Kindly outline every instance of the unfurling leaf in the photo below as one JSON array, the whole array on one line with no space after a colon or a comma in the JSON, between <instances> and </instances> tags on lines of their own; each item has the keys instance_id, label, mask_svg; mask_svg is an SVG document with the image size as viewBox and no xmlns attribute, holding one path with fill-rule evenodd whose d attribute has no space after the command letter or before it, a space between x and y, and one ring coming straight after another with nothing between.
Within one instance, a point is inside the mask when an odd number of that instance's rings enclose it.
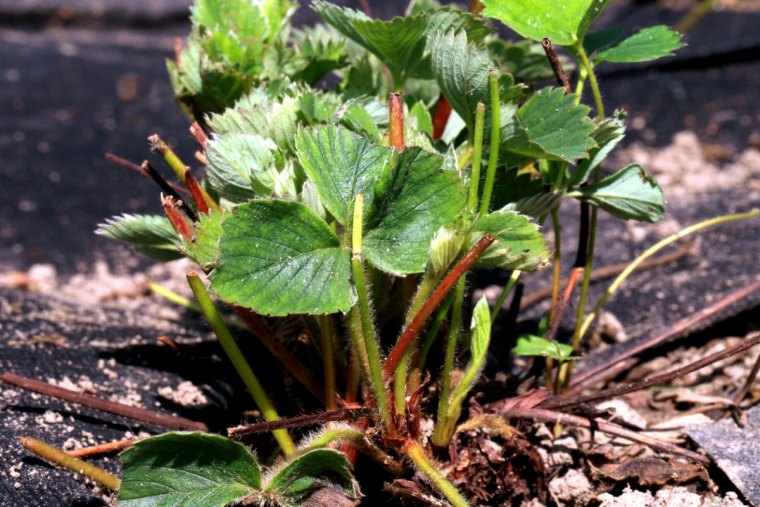
<instances>
[{"instance_id":1,"label":"unfurling leaf","mask_svg":"<svg viewBox=\"0 0 760 507\"><path fill-rule=\"evenodd\" d=\"M661 187L645 169L636 164L632 164L588 187L581 187L574 191L566 194L570 197L576 197L586 200L619 218L651 222L659 220L664 212L665 202Z\"/></svg>"},{"instance_id":2,"label":"unfurling leaf","mask_svg":"<svg viewBox=\"0 0 760 507\"><path fill-rule=\"evenodd\" d=\"M599 52L594 59L596 63L605 61L623 63L631 63L648 61L671 55L678 49L684 46L681 40L681 35L665 25L659 25L645 28L612 46Z\"/></svg>"},{"instance_id":3,"label":"unfurling leaf","mask_svg":"<svg viewBox=\"0 0 760 507\"><path fill-rule=\"evenodd\" d=\"M258 490L261 480L260 466L254 456L241 444L219 436L195 432L191 433L173 432L140 441L122 454L123 466L123 475L119 496L119 505L123 507L221 507L244 497Z\"/></svg>"},{"instance_id":4,"label":"unfurling leaf","mask_svg":"<svg viewBox=\"0 0 760 507\"><path fill-rule=\"evenodd\" d=\"M490 309L484 296L479 300L474 309L470 328L471 336L470 348L471 358L466 367L463 375L451 396L448 410L447 419L456 421L461 410L465 397L474 384L479 374L486 362L487 354L491 333L491 324Z\"/></svg>"},{"instance_id":5,"label":"unfurling leaf","mask_svg":"<svg viewBox=\"0 0 760 507\"><path fill-rule=\"evenodd\" d=\"M324 314L348 311L352 305L352 290L350 284L350 251L340 247L339 239L326 223L306 205L298 202L274 200L257 200L237 207L225 218L220 244L219 266L211 273L212 289L225 300L253 309L258 313L280 316L291 314Z\"/></svg>"}]
</instances>

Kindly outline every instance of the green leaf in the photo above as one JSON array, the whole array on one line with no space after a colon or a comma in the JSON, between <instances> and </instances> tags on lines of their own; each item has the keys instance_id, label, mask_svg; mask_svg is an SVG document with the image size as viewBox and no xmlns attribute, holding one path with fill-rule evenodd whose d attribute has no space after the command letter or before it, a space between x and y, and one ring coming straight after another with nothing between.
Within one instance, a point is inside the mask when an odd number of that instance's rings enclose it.
<instances>
[{"instance_id":1,"label":"green leaf","mask_svg":"<svg viewBox=\"0 0 760 507\"><path fill-rule=\"evenodd\" d=\"M566 195L584 199L619 218L651 222L659 220L664 212L665 201L661 188L652 176L643 168L636 164L632 164L588 187L582 187Z\"/></svg>"},{"instance_id":2,"label":"green leaf","mask_svg":"<svg viewBox=\"0 0 760 507\"><path fill-rule=\"evenodd\" d=\"M373 119L372 115L363 107L359 103L353 102L343 110L340 119L340 123L352 131L357 133L365 137L378 144L381 142L381 135L377 125Z\"/></svg>"},{"instance_id":3,"label":"green leaf","mask_svg":"<svg viewBox=\"0 0 760 507\"><path fill-rule=\"evenodd\" d=\"M229 133L258 134L263 137L271 137L267 112L271 105L272 99L264 88L255 88L242 97L231 107L220 113L210 114L206 121L213 132L218 135Z\"/></svg>"},{"instance_id":4,"label":"green leaf","mask_svg":"<svg viewBox=\"0 0 760 507\"><path fill-rule=\"evenodd\" d=\"M209 143L206 153L208 163L207 182L209 188L228 201L235 203L244 202L258 196L269 196L273 192L278 173L274 165L274 157L273 152L277 147L272 141L255 134L230 133L221 135L214 135Z\"/></svg>"},{"instance_id":5,"label":"green leaf","mask_svg":"<svg viewBox=\"0 0 760 507\"><path fill-rule=\"evenodd\" d=\"M295 4L287 1L277 0L197 0L191 10L191 16L194 26L199 27L203 37L203 45L212 60L219 62L223 61L234 68L243 72L257 74L261 72L263 56L267 45L272 43L286 22Z\"/></svg>"},{"instance_id":6,"label":"green leaf","mask_svg":"<svg viewBox=\"0 0 760 507\"><path fill-rule=\"evenodd\" d=\"M339 239L327 224L305 204L298 202L274 200L257 200L237 207L223 222L223 232L220 243L220 263L211 275L212 288L224 300L254 309L257 313L280 316L291 314L323 314L348 311L352 305L352 290L350 284L350 251L340 247Z\"/></svg>"},{"instance_id":7,"label":"green leaf","mask_svg":"<svg viewBox=\"0 0 760 507\"><path fill-rule=\"evenodd\" d=\"M219 436L195 432L191 433L174 432L142 440L122 454L123 472L121 487L119 493L119 505L123 507L222 507L257 490L260 485L260 468L255 458L243 445Z\"/></svg>"},{"instance_id":8,"label":"green leaf","mask_svg":"<svg viewBox=\"0 0 760 507\"><path fill-rule=\"evenodd\" d=\"M426 44L427 21L425 16L396 17L391 20L374 20L359 11L338 6L319 0L311 6L327 22L346 36L369 51L384 63L393 76L394 86L398 88L411 75L422 59Z\"/></svg>"},{"instance_id":9,"label":"green leaf","mask_svg":"<svg viewBox=\"0 0 760 507\"><path fill-rule=\"evenodd\" d=\"M123 214L107 220L96 229L95 233L109 238L129 243L135 246L137 251L147 256L160 261L169 261L183 257L180 247L180 241L177 234L166 217L157 215L145 215Z\"/></svg>"},{"instance_id":10,"label":"green leaf","mask_svg":"<svg viewBox=\"0 0 760 507\"><path fill-rule=\"evenodd\" d=\"M354 197L360 193L364 194L365 201L371 201L375 181L380 175L392 150L375 145L368 140L342 127L327 126L300 130L296 137L297 154L305 173L315 185L324 206L335 218L340 223L345 226L349 225Z\"/></svg>"},{"instance_id":11,"label":"green leaf","mask_svg":"<svg viewBox=\"0 0 760 507\"><path fill-rule=\"evenodd\" d=\"M305 28L301 30L294 30L292 39L296 45L292 54L294 62L286 62L286 69L292 69L288 73L294 80L301 81L313 86L327 74L346 65L346 45L345 40L340 40L336 37L337 33L327 29L326 25L318 24L317 26Z\"/></svg>"},{"instance_id":12,"label":"green leaf","mask_svg":"<svg viewBox=\"0 0 760 507\"><path fill-rule=\"evenodd\" d=\"M459 216L465 205L466 193L457 173L443 170L443 159L439 156L414 147L397 154L393 164L387 167L377 185L364 222L363 252L366 259L381 270L399 275L424 271L432 238L440 227L451 224Z\"/></svg>"},{"instance_id":13,"label":"green leaf","mask_svg":"<svg viewBox=\"0 0 760 507\"><path fill-rule=\"evenodd\" d=\"M643 29L612 46L598 53L594 59L597 63L605 61L623 63L631 63L648 61L671 55L678 49L684 46L681 40L681 35L665 25L658 25Z\"/></svg>"},{"instance_id":14,"label":"green leaf","mask_svg":"<svg viewBox=\"0 0 760 507\"><path fill-rule=\"evenodd\" d=\"M222 232L222 222L223 216L222 212L212 209L208 215L204 214L199 214L199 221L194 224L194 235L191 241L182 238L182 246L186 255L197 263L206 271L214 267L216 264L219 253L219 242Z\"/></svg>"},{"instance_id":15,"label":"green leaf","mask_svg":"<svg viewBox=\"0 0 760 507\"><path fill-rule=\"evenodd\" d=\"M580 359L582 357L574 355L572 346L554 341L549 341L540 336L525 334L518 338L516 347L513 349L513 353L520 356L538 356L551 358L560 362Z\"/></svg>"},{"instance_id":16,"label":"green leaf","mask_svg":"<svg viewBox=\"0 0 760 507\"><path fill-rule=\"evenodd\" d=\"M487 354L491 333L491 323L490 310L486 298L482 297L474 307L470 329L470 344L471 358L460 381L451 396L448 412L448 418L455 421L461 411L462 404L467 394L474 384L487 359Z\"/></svg>"},{"instance_id":17,"label":"green leaf","mask_svg":"<svg viewBox=\"0 0 760 507\"><path fill-rule=\"evenodd\" d=\"M588 118L589 107L577 104L573 95L566 95L563 88L544 88L536 93L521 107L508 125L502 129L502 148L525 156L537 158L546 158L571 162L588 157L588 151L597 144L590 135L595 129L595 123Z\"/></svg>"},{"instance_id":18,"label":"green leaf","mask_svg":"<svg viewBox=\"0 0 760 507\"><path fill-rule=\"evenodd\" d=\"M268 475L264 489L267 493L285 498L294 505L298 505L300 500L308 494L312 488L320 479L337 480L351 497L356 498L360 495L358 486L351 472L351 465L344 453L331 449L315 449L299 455Z\"/></svg>"},{"instance_id":19,"label":"green leaf","mask_svg":"<svg viewBox=\"0 0 760 507\"><path fill-rule=\"evenodd\" d=\"M462 33L455 34L451 33L444 34L438 33L433 37L432 48L432 68L433 74L443 94L456 112L466 123L470 135L474 135L474 127L476 107L478 102L483 102L487 107L486 118L490 109L489 90L489 71L492 63L487 49L468 42L466 34Z\"/></svg>"},{"instance_id":20,"label":"green leaf","mask_svg":"<svg viewBox=\"0 0 760 507\"><path fill-rule=\"evenodd\" d=\"M612 29L600 30L587 34L584 38L583 45L586 52L589 55L610 45L618 39L623 32L619 29L614 28Z\"/></svg>"},{"instance_id":21,"label":"green leaf","mask_svg":"<svg viewBox=\"0 0 760 507\"><path fill-rule=\"evenodd\" d=\"M502 209L480 217L473 226L473 233L472 244L476 243L485 233L496 234L497 240L485 252L479 261L481 265L501 267L505 269L518 269L524 271L532 271L544 266L550 254L547 248L545 238L541 233L539 227L524 216L510 210Z\"/></svg>"},{"instance_id":22,"label":"green leaf","mask_svg":"<svg viewBox=\"0 0 760 507\"><path fill-rule=\"evenodd\" d=\"M484 8L483 15L499 20L523 37L537 41L548 38L556 45L571 46L583 39L588 29L595 19L606 7L610 0L567 0L560 2L551 2L543 0L483 0Z\"/></svg>"},{"instance_id":23,"label":"green leaf","mask_svg":"<svg viewBox=\"0 0 760 507\"><path fill-rule=\"evenodd\" d=\"M218 63L211 61L201 46L201 38L197 33L193 33L187 40L187 46L181 51L178 62L167 61L167 68L175 96L185 111L199 121L203 120L204 115L216 112L220 112L234 104L251 86L251 77Z\"/></svg>"},{"instance_id":24,"label":"green leaf","mask_svg":"<svg viewBox=\"0 0 760 507\"><path fill-rule=\"evenodd\" d=\"M597 146L590 150L588 158L579 163L577 167L570 177L567 184L568 188L585 183L593 170L598 167L614 148L623 138L625 134L625 119L626 115L624 111L616 110L611 118L607 118L599 123L592 135Z\"/></svg>"}]
</instances>

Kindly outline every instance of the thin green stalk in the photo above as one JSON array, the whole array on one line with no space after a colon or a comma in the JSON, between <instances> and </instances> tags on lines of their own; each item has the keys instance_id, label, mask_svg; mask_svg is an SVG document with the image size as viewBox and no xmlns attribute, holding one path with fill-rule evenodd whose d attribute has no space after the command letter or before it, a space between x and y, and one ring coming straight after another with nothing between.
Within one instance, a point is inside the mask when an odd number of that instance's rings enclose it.
<instances>
[{"instance_id":1,"label":"thin green stalk","mask_svg":"<svg viewBox=\"0 0 760 507\"><path fill-rule=\"evenodd\" d=\"M149 283L149 289L154 293L175 304L196 312L201 313L201 308L196 303L185 297L161 285L154 282ZM249 329L242 321L224 316L222 317L226 324L242 329Z\"/></svg>"},{"instance_id":2,"label":"thin green stalk","mask_svg":"<svg viewBox=\"0 0 760 507\"><path fill-rule=\"evenodd\" d=\"M489 150L489 157L485 182L480 207L480 211L487 214L490 210L490 205L499 155L500 131L501 120L500 115L499 80L499 71L496 69L491 69L489 76L489 83L491 106L491 133Z\"/></svg>"},{"instance_id":3,"label":"thin green stalk","mask_svg":"<svg viewBox=\"0 0 760 507\"><path fill-rule=\"evenodd\" d=\"M581 337L581 328L585 313L593 266L598 218L598 210L597 206L592 206L589 227L589 234L587 246L586 260L576 316L576 326L573 334L572 343L575 348ZM581 61L582 67L586 72L595 102L598 118L602 119L606 117L602 99L595 73L581 42L577 42L575 48ZM569 383L572 363L564 363L558 372L557 385L565 385ZM594 172L594 182L599 179L602 167L597 167Z\"/></svg>"},{"instance_id":4,"label":"thin green stalk","mask_svg":"<svg viewBox=\"0 0 760 507\"><path fill-rule=\"evenodd\" d=\"M452 483L445 478L427 456L423 448L415 440L411 440L406 443L405 448L406 453L410 458L414 464L426 477L444 496L449 501L453 507L470 507L469 503L453 485Z\"/></svg>"},{"instance_id":5,"label":"thin green stalk","mask_svg":"<svg viewBox=\"0 0 760 507\"><path fill-rule=\"evenodd\" d=\"M449 436L447 429L447 416L450 402L451 384L451 377L453 372L455 355L462 317L465 287L465 277L461 277L457 283L455 288L449 332L445 348L444 364L441 376L441 384L438 409L432 440L433 444L440 447L444 447L448 444Z\"/></svg>"},{"instance_id":6,"label":"thin green stalk","mask_svg":"<svg viewBox=\"0 0 760 507\"><path fill-rule=\"evenodd\" d=\"M594 98L597 115L598 118L602 119L606 118L604 106L599 86L593 67L583 46L582 42L578 41L575 45L576 51L581 61L582 67L586 72L592 92Z\"/></svg>"},{"instance_id":7,"label":"thin green stalk","mask_svg":"<svg viewBox=\"0 0 760 507\"><path fill-rule=\"evenodd\" d=\"M556 314L559 310L558 306L561 280L561 225L558 213L558 207L554 207L551 211L552 224L554 236L554 251L552 281L551 303L549 313L549 323L553 322ZM552 382L552 373L554 369L554 360L548 356L545 360L545 382L549 388ZM548 338L553 339L553 336Z\"/></svg>"},{"instance_id":8,"label":"thin green stalk","mask_svg":"<svg viewBox=\"0 0 760 507\"><path fill-rule=\"evenodd\" d=\"M90 479L107 488L113 491L118 491L121 485L121 480L117 477L96 466L74 457L61 450L38 439L24 436L20 438L21 445L35 454L52 463L65 468Z\"/></svg>"},{"instance_id":9,"label":"thin green stalk","mask_svg":"<svg viewBox=\"0 0 760 507\"><path fill-rule=\"evenodd\" d=\"M478 194L480 178L481 163L484 132L484 124L485 106L482 102L478 102L476 109L475 128L474 138L472 142L472 159L468 201L467 202L467 210L471 213L476 213L478 206Z\"/></svg>"},{"instance_id":10,"label":"thin green stalk","mask_svg":"<svg viewBox=\"0 0 760 507\"><path fill-rule=\"evenodd\" d=\"M576 97L575 96L576 103L580 103L583 93L585 87L585 83L588 75L588 72L582 66L579 72L578 81L576 85L576 88L574 93Z\"/></svg>"},{"instance_id":11,"label":"thin green stalk","mask_svg":"<svg viewBox=\"0 0 760 507\"><path fill-rule=\"evenodd\" d=\"M649 248L626 267L610 285L589 314L581 321L582 316L579 316L579 323L573 336L572 347L577 348L603 306L607 303L627 277L644 262L659 251L678 240L705 229L726 223L752 218L760 214L760 210L754 209L748 212L721 216L703 221L688 227L671 236L665 238ZM560 371L561 376L560 380L563 392L569 387L573 369L573 362L565 363Z\"/></svg>"},{"instance_id":12,"label":"thin green stalk","mask_svg":"<svg viewBox=\"0 0 760 507\"><path fill-rule=\"evenodd\" d=\"M558 207L556 207L551 210L552 225L554 236L554 253L553 262L552 287L550 313L550 321L552 317L552 314L555 310L558 302L561 282L561 236L562 228L558 213Z\"/></svg>"},{"instance_id":13,"label":"thin green stalk","mask_svg":"<svg viewBox=\"0 0 760 507\"><path fill-rule=\"evenodd\" d=\"M397 414L404 415L406 412L406 401L408 374L412 349L411 347L404 355L398 367L394 373L394 405ZM425 273L416 292L405 321L405 326L407 326L422 307L436 286L440 279L429 269Z\"/></svg>"},{"instance_id":14,"label":"thin green stalk","mask_svg":"<svg viewBox=\"0 0 760 507\"><path fill-rule=\"evenodd\" d=\"M685 237L708 228L736 221L743 220L755 217L760 214L760 210L754 209L748 212L720 216L706 220L690 226L682 230L677 233L665 238L650 247L633 261L617 276L597 302L592 310L583 322L580 332L580 339L584 336L599 313L601 309L609 300L614 294L620 286L641 264L664 248ZM576 348L579 344L579 342L572 345Z\"/></svg>"},{"instance_id":15,"label":"thin green stalk","mask_svg":"<svg viewBox=\"0 0 760 507\"><path fill-rule=\"evenodd\" d=\"M501 309L503 306L506 299L519 279L522 273L520 270L513 270L505 286L495 304L491 312L491 321L494 322L499 314Z\"/></svg>"},{"instance_id":16,"label":"thin green stalk","mask_svg":"<svg viewBox=\"0 0 760 507\"><path fill-rule=\"evenodd\" d=\"M225 352L259 408L265 420L270 421L278 421L280 417L250 366L221 317L199 276L193 270L185 275L204 316L217 337ZM284 453L289 456L295 451L296 447L286 430L281 429L272 431L274 436Z\"/></svg>"},{"instance_id":17,"label":"thin green stalk","mask_svg":"<svg viewBox=\"0 0 760 507\"><path fill-rule=\"evenodd\" d=\"M357 293L361 333L365 348L370 376L369 380L375 395L381 420L386 427L390 426L392 422L383 376L378 342L370 308L369 297L363 266L362 253L363 195L357 193L354 208L352 238L352 273Z\"/></svg>"},{"instance_id":18,"label":"thin green stalk","mask_svg":"<svg viewBox=\"0 0 760 507\"><path fill-rule=\"evenodd\" d=\"M444 322L453 301L453 295L449 293L444 302L438 310L436 317L433 322L422 345L419 357L419 369L423 368L429 351L435 340Z\"/></svg>"},{"instance_id":19,"label":"thin green stalk","mask_svg":"<svg viewBox=\"0 0 760 507\"><path fill-rule=\"evenodd\" d=\"M334 323L331 315L322 315L318 317L320 331L325 387L325 407L327 411L332 411L337 409L335 360L334 353Z\"/></svg>"}]
</instances>

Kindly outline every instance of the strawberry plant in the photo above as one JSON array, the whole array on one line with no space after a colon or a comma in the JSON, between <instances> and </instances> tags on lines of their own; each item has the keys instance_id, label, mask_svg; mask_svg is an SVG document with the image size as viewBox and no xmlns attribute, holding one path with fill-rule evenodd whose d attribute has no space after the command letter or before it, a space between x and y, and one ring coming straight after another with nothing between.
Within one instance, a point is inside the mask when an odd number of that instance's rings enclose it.
<instances>
[{"instance_id":1,"label":"strawberry plant","mask_svg":"<svg viewBox=\"0 0 760 507\"><path fill-rule=\"evenodd\" d=\"M669 55L681 46L679 34L661 25L623 37L616 31L590 31L609 0L534 1L492 0L472 3L471 13L428 0L412 1L406 16L384 21L320 0L311 5L325 23L298 29L289 24L296 5L285 0L197 0L192 12L193 31L168 68L177 100L191 118L206 176L200 179L155 135L150 146L172 169L185 188L170 186L146 163L141 167L162 185L165 216L127 215L112 218L98 233L136 245L141 252L161 260L188 257L197 263L217 298L229 305L293 378L322 403L326 414L346 415L358 405L363 415L351 423L328 423L313 437L297 443L235 341L197 272L187 277L202 310L273 433L283 455L266 472L247 448L223 437L199 433L172 433L143 441L126 453L119 497L122 505L297 505L316 488L332 483L353 499L360 496L349 459L357 449L375 458L391 474L411 474L403 464L407 459L451 505L470 505L431 456L451 444L465 403L488 358L492 324L502 300L491 310L484 298L470 306L466 278L479 265L511 271L504 298L521 274L554 264L554 300L543 335L523 339L516 353L547 356L546 380L559 394L569 382L574 350L580 346L599 209L622 219L655 222L665 212L662 190L645 169L635 164L604 175L602 163L625 134L625 114L617 110L608 118L594 69L609 62L641 62ZM560 298L559 205L569 198L580 202L579 252L570 281ZM271 330L285 320L307 336L322 360L316 365L290 351ZM553 343L558 324L576 282L580 282L579 324L570 345ZM498 38L486 19L500 21L526 39L517 43ZM550 217L555 231L555 246L548 246L540 227ZM581 102L587 85L593 96L594 112ZM564 70L576 65L575 91ZM537 86L555 77L561 86ZM552 46L564 47L566 56L558 57Z\"/></svg>"}]
</instances>

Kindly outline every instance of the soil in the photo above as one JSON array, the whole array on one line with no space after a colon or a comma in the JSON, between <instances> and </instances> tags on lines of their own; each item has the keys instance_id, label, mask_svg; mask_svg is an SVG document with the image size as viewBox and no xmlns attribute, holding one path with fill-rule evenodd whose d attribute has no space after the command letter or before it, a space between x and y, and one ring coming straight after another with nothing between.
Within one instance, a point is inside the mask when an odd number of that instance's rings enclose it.
<instances>
[{"instance_id":1,"label":"soil","mask_svg":"<svg viewBox=\"0 0 760 507\"><path fill-rule=\"evenodd\" d=\"M155 10L128 9L107 1L102 12L87 10L89 2L71 3L75 16L39 2L22 11L16 2L0 3L0 21L27 19L0 33L0 51L5 65L0 92L5 120L0 135L0 239L0 371L10 371L120 402L208 422L217 431L240 422L251 405L204 324L192 312L173 306L149 292L151 280L187 296L184 261L156 267L123 248L91 234L96 224L113 213L159 211L150 184L104 164L99 154L108 150L138 161L147 155L144 137L156 130L167 138L187 160L191 158L187 122L173 105L162 61L170 53L172 36L185 34L185 1L158 2ZM702 445L716 463L706 468L625 440L567 427L555 438L553 425L519 423L514 434L476 428L460 434L456 451L462 453L452 473L459 476L459 486L486 505L718 505L724 507L752 504L758 480L749 485L720 460L718 448L746 435L730 418L718 423L725 427L716 447L701 439L725 412L726 401L742 384L759 353L755 350L674 382L672 388L639 392L593 407L608 418L697 450ZM687 53L644 72L638 66L602 75L608 103L624 106L632 112L627 143L607 171L634 162L646 166L663 186L670 205L664 219L654 226L620 222L602 215L597 267L629 261L652 243L699 220L760 206L760 99L755 89L760 63L746 53L757 46L757 14L743 2L726 1L725 9L694 29ZM594 351L659 333L680 319L759 279L760 223L756 220L718 228L700 235L689 255L671 264L633 275L607 307L606 326L595 334ZM0 389L0 505L105 505L114 498L90 483L32 457L18 445L18 437L30 434L67 449L160 432L158 428L5 386ZM649 353L609 384L614 385L674 367L741 340L759 325L757 297L726 311L712 326ZM492 358L473 407L506 396L516 373L505 343L502 356ZM657 5L619 2L605 22L632 27L677 20L684 11L663 10ZM303 395L276 371L266 387L291 415L306 408L295 403ZM475 291L495 300L504 280L496 273L481 273ZM577 207L564 206L566 261L571 262ZM523 312L516 329L529 330L546 310L545 301ZM547 284L548 272L524 278L526 296ZM760 390L752 388L741 406L752 422ZM504 318L496 324L496 336L515 335L511 322ZM93 460L111 472L118 472L117 456ZM401 487L430 495L423 481L404 482ZM574 323L571 308L560 332L565 337ZM361 462L356 474L371 478L376 471ZM269 357L248 340L250 357ZM591 301L597 300L607 283L593 285ZM157 340L168 335L179 347L178 351ZM492 491L494 481L504 486L498 497ZM257 444L263 456L271 441Z\"/></svg>"}]
</instances>

